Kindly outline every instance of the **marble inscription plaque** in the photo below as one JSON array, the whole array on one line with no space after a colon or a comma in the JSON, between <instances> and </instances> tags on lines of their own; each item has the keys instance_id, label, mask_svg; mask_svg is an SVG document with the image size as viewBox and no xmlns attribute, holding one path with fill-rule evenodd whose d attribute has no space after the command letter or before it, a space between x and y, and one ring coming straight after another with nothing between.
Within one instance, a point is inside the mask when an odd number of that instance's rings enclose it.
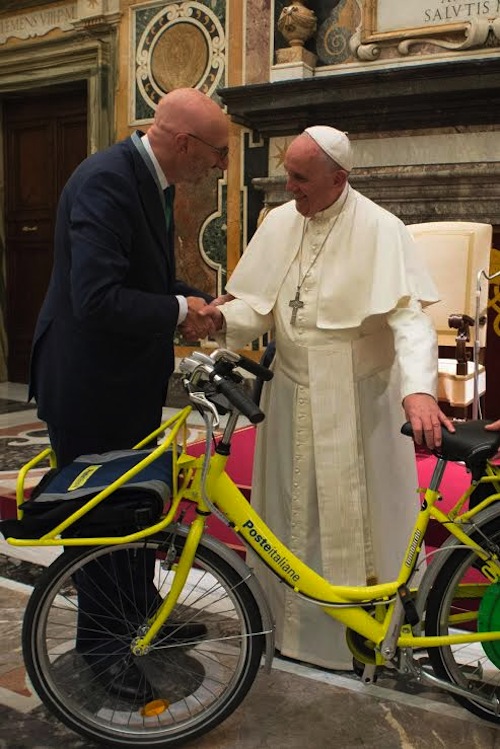
<instances>
[{"instance_id":1,"label":"marble inscription plaque","mask_svg":"<svg viewBox=\"0 0 500 749\"><path fill-rule=\"evenodd\" d=\"M429 28L437 26L462 24L476 19L493 20L500 15L500 0L475 0L466 2L459 0L411 0L411 2L401 2L401 0L368 0L365 6L365 28L372 34L382 34L400 31L406 29Z\"/></svg>"},{"instance_id":2,"label":"marble inscription plaque","mask_svg":"<svg viewBox=\"0 0 500 749\"><path fill-rule=\"evenodd\" d=\"M73 23L77 17L77 3L75 2L64 6L60 6L22 14L18 14L7 17L0 18L0 44L4 44L9 38L14 37L22 39L26 39L38 36L43 36L53 29L58 28L64 31L67 31L73 28Z\"/></svg>"}]
</instances>

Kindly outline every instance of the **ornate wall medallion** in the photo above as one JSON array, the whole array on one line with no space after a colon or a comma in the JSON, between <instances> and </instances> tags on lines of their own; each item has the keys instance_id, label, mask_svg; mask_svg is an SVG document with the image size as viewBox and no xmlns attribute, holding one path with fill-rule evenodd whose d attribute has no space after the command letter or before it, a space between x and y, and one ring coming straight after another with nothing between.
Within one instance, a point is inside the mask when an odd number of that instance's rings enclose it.
<instances>
[{"instance_id":1,"label":"ornate wall medallion","mask_svg":"<svg viewBox=\"0 0 500 749\"><path fill-rule=\"evenodd\" d=\"M133 78L133 104L132 119L134 123L148 121L152 118L155 106L164 94L179 87L189 87L198 88L208 95L212 95L218 86L224 85L226 41L223 24L224 20L225 4L221 2L210 3L210 7L201 2L188 1L144 7L133 8L134 17L133 30L134 35L133 46L135 50L135 68Z\"/></svg>"}]
</instances>

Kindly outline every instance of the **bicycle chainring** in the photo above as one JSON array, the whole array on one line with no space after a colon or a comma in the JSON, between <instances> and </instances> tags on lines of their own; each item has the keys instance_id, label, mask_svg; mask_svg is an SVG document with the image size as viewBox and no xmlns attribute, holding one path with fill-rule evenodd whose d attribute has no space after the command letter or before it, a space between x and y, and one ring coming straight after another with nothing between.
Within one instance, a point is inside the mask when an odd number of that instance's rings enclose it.
<instances>
[{"instance_id":1,"label":"bicycle chainring","mask_svg":"<svg viewBox=\"0 0 500 749\"><path fill-rule=\"evenodd\" d=\"M363 664L375 665L376 661L375 648L374 643L364 637L350 628L346 628L346 640L349 648L355 659Z\"/></svg>"}]
</instances>

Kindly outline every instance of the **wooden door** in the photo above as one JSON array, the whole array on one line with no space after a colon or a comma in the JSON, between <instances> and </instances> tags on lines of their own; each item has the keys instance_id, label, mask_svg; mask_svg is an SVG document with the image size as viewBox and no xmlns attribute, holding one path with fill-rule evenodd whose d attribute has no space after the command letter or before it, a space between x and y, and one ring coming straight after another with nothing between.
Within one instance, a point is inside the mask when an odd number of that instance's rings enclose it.
<instances>
[{"instance_id":1,"label":"wooden door","mask_svg":"<svg viewBox=\"0 0 500 749\"><path fill-rule=\"evenodd\" d=\"M85 87L74 90L62 90L5 99L3 105L5 180L6 188L5 211L6 241L6 321L8 345L8 380L14 382L27 382L29 373L29 358L35 324L49 281L53 259L53 238L58 197L66 181L74 169L87 155L87 95Z\"/></svg>"}]
</instances>

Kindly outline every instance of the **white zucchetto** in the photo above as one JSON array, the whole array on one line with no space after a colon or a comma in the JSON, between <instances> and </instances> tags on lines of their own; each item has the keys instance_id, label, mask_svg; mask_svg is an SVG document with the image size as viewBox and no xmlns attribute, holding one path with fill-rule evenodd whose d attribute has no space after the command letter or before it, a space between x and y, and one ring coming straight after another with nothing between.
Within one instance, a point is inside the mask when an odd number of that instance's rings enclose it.
<instances>
[{"instance_id":1,"label":"white zucchetto","mask_svg":"<svg viewBox=\"0 0 500 749\"><path fill-rule=\"evenodd\" d=\"M317 125L306 128L304 132L308 134L327 155L332 159L341 167L349 172L353 169L353 160L351 144L346 134L332 127L324 125Z\"/></svg>"}]
</instances>

